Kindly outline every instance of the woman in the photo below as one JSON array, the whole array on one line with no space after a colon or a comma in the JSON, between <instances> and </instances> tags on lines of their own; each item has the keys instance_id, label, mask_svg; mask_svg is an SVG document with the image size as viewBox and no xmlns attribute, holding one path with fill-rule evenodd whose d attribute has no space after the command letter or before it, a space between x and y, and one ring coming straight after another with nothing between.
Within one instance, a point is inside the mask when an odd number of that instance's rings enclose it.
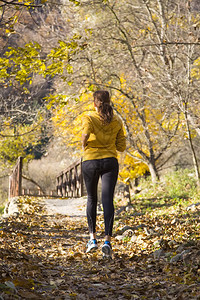
<instances>
[{"instance_id":1,"label":"woman","mask_svg":"<svg viewBox=\"0 0 200 300\"><path fill-rule=\"evenodd\" d=\"M110 241L111 241L114 217L114 208L113 201L114 191L117 180L119 168L117 157L117 150L123 152L126 147L126 143L122 123L120 119L113 113L113 109L110 102L110 97L108 91L100 91L93 93L95 111L84 117L83 121L82 146L84 150L82 167L84 179L87 191L88 198L87 203L87 217L90 236L90 240L87 245L86 253L93 251L97 249L96 230L97 200L97 188L99 179L101 176L102 184L102 202L104 214L105 234L105 242L102 247L103 254L107 256L111 256L112 249Z\"/></svg>"}]
</instances>

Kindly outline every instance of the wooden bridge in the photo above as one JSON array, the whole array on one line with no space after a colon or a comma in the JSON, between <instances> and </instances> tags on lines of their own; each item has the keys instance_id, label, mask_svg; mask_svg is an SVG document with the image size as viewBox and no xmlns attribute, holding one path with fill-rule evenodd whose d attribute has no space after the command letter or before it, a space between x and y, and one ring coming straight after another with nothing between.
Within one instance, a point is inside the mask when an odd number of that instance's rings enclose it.
<instances>
[{"instance_id":1,"label":"wooden bridge","mask_svg":"<svg viewBox=\"0 0 200 300\"><path fill-rule=\"evenodd\" d=\"M55 182L55 191L50 191L45 193L32 179L31 181L38 187L34 189L27 189L23 188L23 179L27 179L23 174L23 158L19 157L15 166L12 173L9 178L9 198L13 198L13 197L26 195L31 196L66 197L74 198L79 197L86 195L86 191L85 186L83 181L82 168L82 160L80 159L78 160L63 171L56 177Z\"/></svg>"},{"instance_id":2,"label":"wooden bridge","mask_svg":"<svg viewBox=\"0 0 200 300\"><path fill-rule=\"evenodd\" d=\"M9 178L9 199L14 197L27 195L28 196L37 196L35 197L41 196L45 197L70 198L75 198L87 195L85 185L83 180L82 167L82 159L78 160L68 167L58 175L55 179L55 188L53 191L45 192L40 187L34 180L30 179L23 175L23 158L19 157L11 175ZM118 186L117 192L121 197L130 199L130 190L129 185L125 185L121 183L122 187ZM34 189L25 189L23 186L23 179L31 181L37 187Z\"/></svg>"}]
</instances>

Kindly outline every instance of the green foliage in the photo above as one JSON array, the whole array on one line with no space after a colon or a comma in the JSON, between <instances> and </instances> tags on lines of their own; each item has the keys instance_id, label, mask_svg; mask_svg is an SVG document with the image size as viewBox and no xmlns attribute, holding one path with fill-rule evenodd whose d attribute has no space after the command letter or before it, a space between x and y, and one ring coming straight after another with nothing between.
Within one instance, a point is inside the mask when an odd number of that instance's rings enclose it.
<instances>
[{"instance_id":1,"label":"green foliage","mask_svg":"<svg viewBox=\"0 0 200 300\"><path fill-rule=\"evenodd\" d=\"M193 170L185 169L180 169L176 171L171 171L165 175L162 176L161 181L154 184L151 181L150 176L146 179L141 179L140 185L142 192L135 198L140 197L150 198L155 197L165 199L170 198L174 199L178 201L182 198L194 198L192 199L198 198L198 191L195 176Z\"/></svg>"},{"instance_id":2,"label":"green foliage","mask_svg":"<svg viewBox=\"0 0 200 300\"><path fill-rule=\"evenodd\" d=\"M5 206L0 206L0 215L2 215L4 211Z\"/></svg>"}]
</instances>

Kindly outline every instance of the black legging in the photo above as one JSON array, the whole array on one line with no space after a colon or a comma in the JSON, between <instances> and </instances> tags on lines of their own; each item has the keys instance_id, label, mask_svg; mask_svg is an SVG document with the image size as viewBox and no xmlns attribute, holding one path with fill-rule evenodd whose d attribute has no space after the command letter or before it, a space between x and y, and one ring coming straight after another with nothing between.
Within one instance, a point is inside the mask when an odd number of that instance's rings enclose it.
<instances>
[{"instance_id":1,"label":"black legging","mask_svg":"<svg viewBox=\"0 0 200 300\"><path fill-rule=\"evenodd\" d=\"M105 231L105 235L109 235L112 236L112 232L114 217L114 210L113 199L115 187L117 180L119 168L118 162L116 158L112 157L110 158L98 159L85 161L82 163L82 167L84 179L87 191L88 196L87 207L87 217L89 229L89 233L96 233L96 226L97 204L97 192L98 182L101 175L102 181L102 202L104 214Z\"/></svg>"}]
</instances>

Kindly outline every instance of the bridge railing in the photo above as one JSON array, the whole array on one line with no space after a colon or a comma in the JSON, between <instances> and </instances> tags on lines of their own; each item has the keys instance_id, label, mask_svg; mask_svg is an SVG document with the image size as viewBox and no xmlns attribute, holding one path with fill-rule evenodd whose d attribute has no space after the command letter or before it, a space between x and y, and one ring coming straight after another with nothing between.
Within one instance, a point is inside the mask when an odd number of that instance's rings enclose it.
<instances>
[{"instance_id":1,"label":"bridge railing","mask_svg":"<svg viewBox=\"0 0 200 300\"><path fill-rule=\"evenodd\" d=\"M79 159L62 172L57 176L57 192L58 196L69 197L81 197L87 194L86 193L86 192L83 180L82 169L82 159Z\"/></svg>"},{"instance_id":2,"label":"bridge railing","mask_svg":"<svg viewBox=\"0 0 200 300\"><path fill-rule=\"evenodd\" d=\"M14 168L12 173L9 178L9 198L13 198L13 197L25 195L32 196L40 196L59 197L63 197L72 198L81 197L86 195L86 191L85 186L83 181L82 168L82 160L80 159L75 162L59 174L56 178L56 187L54 191L50 191L45 193L41 188L34 180L30 179L23 175L22 165L23 159L22 157L19 157ZM26 189L22 187L22 181L23 179L31 181L37 188L32 188Z\"/></svg>"}]
</instances>

